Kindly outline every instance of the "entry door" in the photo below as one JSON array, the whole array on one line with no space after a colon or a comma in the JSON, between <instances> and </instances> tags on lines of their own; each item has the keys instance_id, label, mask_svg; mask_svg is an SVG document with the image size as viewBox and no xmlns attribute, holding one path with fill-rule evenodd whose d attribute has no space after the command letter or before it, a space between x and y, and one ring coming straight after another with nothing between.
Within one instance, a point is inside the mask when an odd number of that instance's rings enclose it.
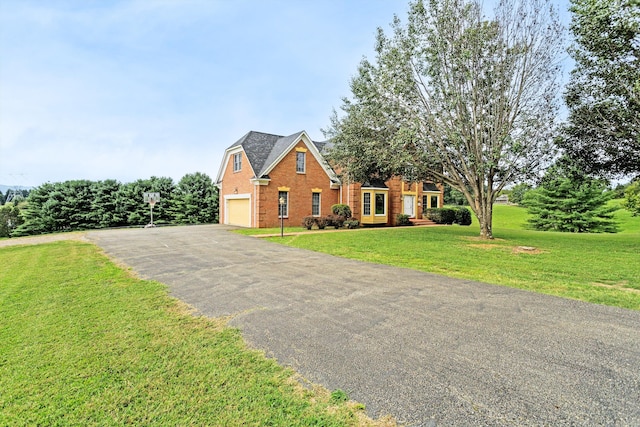
<instances>
[{"instance_id":1,"label":"entry door","mask_svg":"<svg viewBox=\"0 0 640 427\"><path fill-rule=\"evenodd\" d=\"M411 218L415 218L415 196L406 196L406 194L403 198L403 208L404 214L408 215Z\"/></svg>"}]
</instances>

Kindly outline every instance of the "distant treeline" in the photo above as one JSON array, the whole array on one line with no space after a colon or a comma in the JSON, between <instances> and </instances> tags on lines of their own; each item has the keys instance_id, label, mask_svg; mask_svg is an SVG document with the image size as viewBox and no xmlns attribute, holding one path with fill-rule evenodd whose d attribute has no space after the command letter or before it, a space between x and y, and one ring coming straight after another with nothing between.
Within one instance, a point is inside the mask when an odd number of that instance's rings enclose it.
<instances>
[{"instance_id":1,"label":"distant treeline","mask_svg":"<svg viewBox=\"0 0 640 427\"><path fill-rule=\"evenodd\" d=\"M10 236L21 236L66 231L119 227L144 226L150 222L150 205L143 202L143 192L160 192L160 200L153 208L154 225L216 223L218 219L218 191L208 175L202 173L186 174L176 185L170 177L153 177L123 184L115 180L96 181L76 180L57 183L46 183L30 191L27 199L16 206L20 208L18 223L8 229Z\"/></svg>"}]
</instances>

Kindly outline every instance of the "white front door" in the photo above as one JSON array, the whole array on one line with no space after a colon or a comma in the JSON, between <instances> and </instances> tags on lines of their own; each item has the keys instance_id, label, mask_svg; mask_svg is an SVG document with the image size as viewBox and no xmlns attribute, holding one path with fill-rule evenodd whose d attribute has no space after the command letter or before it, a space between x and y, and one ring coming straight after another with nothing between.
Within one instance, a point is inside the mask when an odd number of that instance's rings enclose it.
<instances>
[{"instance_id":1,"label":"white front door","mask_svg":"<svg viewBox=\"0 0 640 427\"><path fill-rule=\"evenodd\" d=\"M403 198L403 212L411 218L415 218L415 196L409 196L405 195Z\"/></svg>"}]
</instances>

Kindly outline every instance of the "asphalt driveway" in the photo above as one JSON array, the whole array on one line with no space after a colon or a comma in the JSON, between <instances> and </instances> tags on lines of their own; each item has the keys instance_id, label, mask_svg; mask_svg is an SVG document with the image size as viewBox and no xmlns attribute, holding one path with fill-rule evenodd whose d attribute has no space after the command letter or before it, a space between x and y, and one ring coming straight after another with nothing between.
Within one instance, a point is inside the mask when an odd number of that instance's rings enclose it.
<instances>
[{"instance_id":1,"label":"asphalt driveway","mask_svg":"<svg viewBox=\"0 0 640 427\"><path fill-rule=\"evenodd\" d=\"M140 276L166 283L172 295L196 307L204 316L232 316L231 325L241 329L247 343L327 388L345 390L351 398L365 404L371 417L390 414L405 425L640 425L640 312L584 303L507 288L344 259L288 247L229 232L223 225L88 232L87 236L110 255L132 267Z\"/></svg>"}]
</instances>

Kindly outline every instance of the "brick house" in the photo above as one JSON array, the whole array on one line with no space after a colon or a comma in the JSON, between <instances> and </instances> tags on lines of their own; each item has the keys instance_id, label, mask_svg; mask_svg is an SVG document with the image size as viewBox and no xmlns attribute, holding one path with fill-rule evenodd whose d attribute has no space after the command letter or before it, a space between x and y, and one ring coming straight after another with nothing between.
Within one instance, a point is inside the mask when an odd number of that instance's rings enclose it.
<instances>
[{"instance_id":1,"label":"brick house","mask_svg":"<svg viewBox=\"0 0 640 427\"><path fill-rule=\"evenodd\" d=\"M219 189L220 223L248 227L261 228L276 227L280 225L280 208L283 214L285 226L300 226L304 216L326 216L331 214L331 206L338 203L348 204L352 208L353 216L364 225L393 225L399 212L417 219L422 218L422 207L441 207L443 202L443 187L430 183L407 183L395 177L387 182L355 183L343 183L321 154L329 142L313 142L306 132L302 131L288 136L283 136L251 131L226 149L216 180ZM279 200L285 202L281 207Z\"/></svg>"}]
</instances>

